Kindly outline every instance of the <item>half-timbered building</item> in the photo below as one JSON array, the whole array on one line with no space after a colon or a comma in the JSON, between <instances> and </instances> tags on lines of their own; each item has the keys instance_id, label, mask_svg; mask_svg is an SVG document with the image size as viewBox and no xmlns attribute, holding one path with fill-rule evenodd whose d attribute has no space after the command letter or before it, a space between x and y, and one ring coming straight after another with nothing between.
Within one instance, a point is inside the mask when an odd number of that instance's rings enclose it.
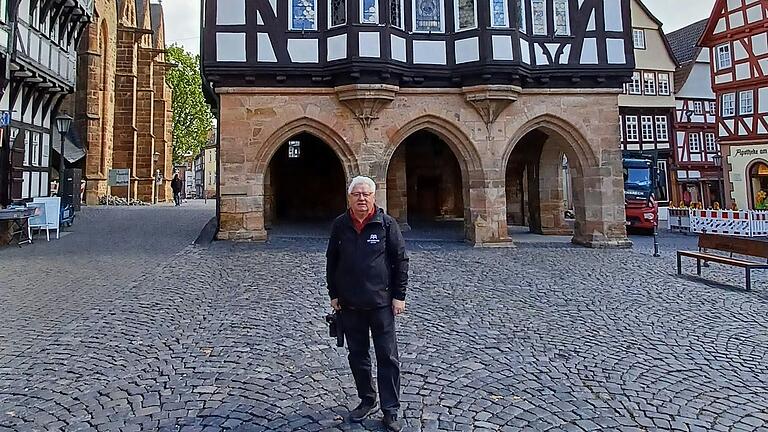
<instances>
[{"instance_id":1,"label":"half-timbered building","mask_svg":"<svg viewBox=\"0 0 768 432\"><path fill-rule=\"evenodd\" d=\"M723 156L726 192L728 203L735 202L739 208L764 208L765 202L759 198L761 191L768 193L768 30L768 0L717 0L703 35L699 43L710 51L712 80L712 86L719 104L717 115L717 128Z\"/></svg>"},{"instance_id":2,"label":"half-timbered building","mask_svg":"<svg viewBox=\"0 0 768 432\"><path fill-rule=\"evenodd\" d=\"M76 45L93 12L93 0L9 0L7 4L13 38L9 43L10 59L9 64L10 80L6 84L0 103L0 111L10 113L11 120L0 149L1 162L6 168L0 178L0 200L3 204L15 199L26 199L48 195L50 191L51 169L52 161L58 160L58 156L52 153L61 149L60 137L55 128L54 121L63 98L74 90L76 75ZM64 145L65 157L71 163L84 156L83 151L76 146L76 141L71 134Z\"/></svg>"},{"instance_id":3,"label":"half-timbered building","mask_svg":"<svg viewBox=\"0 0 768 432\"><path fill-rule=\"evenodd\" d=\"M269 0L210 0L203 2L203 69L208 95L219 115L220 238L264 240L271 225L300 218L328 218L345 210L345 182L357 174L370 175L377 183L377 201L404 226L439 220L462 221L466 238L477 245L508 241L508 223L525 223L532 231L546 233L574 232L574 242L594 246L626 246L617 96L634 69L629 0ZM562 156L568 156L576 222L571 226L564 218Z\"/></svg>"},{"instance_id":4,"label":"half-timbered building","mask_svg":"<svg viewBox=\"0 0 768 432\"><path fill-rule=\"evenodd\" d=\"M707 24L706 19L685 27L669 34L668 39L679 65L675 75L675 98L676 102L674 124L675 147L671 177L672 182L671 199L676 204L683 203L687 205L700 202L705 208L712 208L716 202L721 206L725 204L722 189L722 172L718 158L720 150L717 138L716 101L711 85L710 61L709 50L696 46Z\"/></svg>"},{"instance_id":5,"label":"half-timbered building","mask_svg":"<svg viewBox=\"0 0 768 432\"><path fill-rule=\"evenodd\" d=\"M631 30L635 61L635 69L629 82L625 84L623 94L619 96L619 108L621 119L621 146L625 156L632 157L640 154L654 157L657 165L660 179L654 194L660 206L660 218L666 218L665 209L670 201L670 165L673 160L674 135L672 131L675 102L675 86L674 75L677 65L667 38L662 29L662 24L647 8L641 0L631 0L632 26Z\"/></svg>"}]
</instances>

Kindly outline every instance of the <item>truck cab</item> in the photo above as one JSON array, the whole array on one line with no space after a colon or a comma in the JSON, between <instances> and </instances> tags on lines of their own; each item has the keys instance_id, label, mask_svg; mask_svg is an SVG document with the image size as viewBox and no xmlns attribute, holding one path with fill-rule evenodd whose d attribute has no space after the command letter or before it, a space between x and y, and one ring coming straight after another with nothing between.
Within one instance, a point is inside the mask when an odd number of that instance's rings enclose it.
<instances>
[{"instance_id":1,"label":"truck cab","mask_svg":"<svg viewBox=\"0 0 768 432\"><path fill-rule=\"evenodd\" d=\"M658 206L654 194L654 181L656 177L655 166L652 160L637 158L624 158L623 163L623 169L625 196L626 227L652 232L658 222Z\"/></svg>"}]
</instances>

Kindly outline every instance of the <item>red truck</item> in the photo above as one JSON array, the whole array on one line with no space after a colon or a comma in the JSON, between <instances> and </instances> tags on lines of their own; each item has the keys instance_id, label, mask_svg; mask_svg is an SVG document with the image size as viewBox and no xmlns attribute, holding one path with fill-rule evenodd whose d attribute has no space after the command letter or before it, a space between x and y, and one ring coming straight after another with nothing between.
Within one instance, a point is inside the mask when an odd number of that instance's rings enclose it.
<instances>
[{"instance_id":1,"label":"red truck","mask_svg":"<svg viewBox=\"0 0 768 432\"><path fill-rule=\"evenodd\" d=\"M623 165L626 221L627 227L653 233L655 227L658 222L658 207L653 190L654 181L656 174L655 164L650 160L639 158L623 158Z\"/></svg>"}]
</instances>

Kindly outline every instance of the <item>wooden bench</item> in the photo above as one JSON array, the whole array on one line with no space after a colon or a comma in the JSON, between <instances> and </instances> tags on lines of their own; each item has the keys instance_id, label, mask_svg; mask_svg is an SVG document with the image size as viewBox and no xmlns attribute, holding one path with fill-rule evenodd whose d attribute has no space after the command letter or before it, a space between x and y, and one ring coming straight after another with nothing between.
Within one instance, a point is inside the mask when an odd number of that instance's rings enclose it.
<instances>
[{"instance_id":1,"label":"wooden bench","mask_svg":"<svg viewBox=\"0 0 768 432\"><path fill-rule=\"evenodd\" d=\"M745 269L746 283L746 289L751 291L751 271L755 269L768 269L768 242L753 239L709 234L700 234L698 241L699 251L677 251L677 269L678 275L682 275L682 257L689 257L697 260L697 275L701 276L702 261L718 263L738 267ZM734 258L733 254L762 258L767 261L762 263L744 259ZM714 250L729 253L730 257L706 252L710 250Z\"/></svg>"}]
</instances>

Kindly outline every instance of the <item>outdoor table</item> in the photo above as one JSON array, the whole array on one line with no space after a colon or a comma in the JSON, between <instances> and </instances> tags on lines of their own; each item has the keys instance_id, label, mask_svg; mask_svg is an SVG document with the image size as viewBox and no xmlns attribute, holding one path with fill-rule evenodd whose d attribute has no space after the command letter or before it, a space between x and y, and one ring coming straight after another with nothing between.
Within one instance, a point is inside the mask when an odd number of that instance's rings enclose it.
<instances>
[{"instance_id":1,"label":"outdoor table","mask_svg":"<svg viewBox=\"0 0 768 432\"><path fill-rule=\"evenodd\" d=\"M35 208L10 208L6 209L0 209L0 220L7 220L11 222L11 243L13 238L18 236L17 246L21 247L22 244L27 243L32 243L32 240L29 235L28 223L30 217L34 216L37 209Z\"/></svg>"}]
</instances>

